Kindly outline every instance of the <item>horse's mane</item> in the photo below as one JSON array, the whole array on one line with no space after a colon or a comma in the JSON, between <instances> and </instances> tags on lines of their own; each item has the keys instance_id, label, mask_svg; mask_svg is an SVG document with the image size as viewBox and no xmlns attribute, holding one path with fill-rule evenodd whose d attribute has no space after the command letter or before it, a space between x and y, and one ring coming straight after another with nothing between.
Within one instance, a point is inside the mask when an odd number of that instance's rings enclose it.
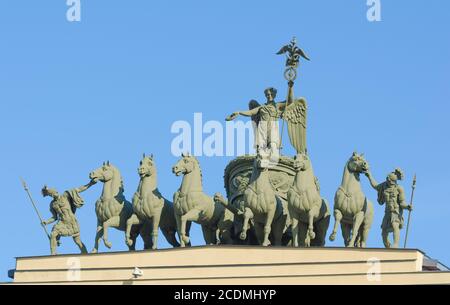
<instances>
[{"instance_id":1,"label":"horse's mane","mask_svg":"<svg viewBox=\"0 0 450 305\"><path fill-rule=\"evenodd\" d=\"M200 174L201 182L203 179L202 172L199 161L198 160L195 156L189 156L188 158L194 161L196 164Z\"/></svg>"},{"instance_id":2,"label":"horse's mane","mask_svg":"<svg viewBox=\"0 0 450 305\"><path fill-rule=\"evenodd\" d=\"M117 167L113 166L115 165L110 165L114 173L114 178L118 180L115 181L118 181L119 185L118 186L118 193L115 195L120 195L124 193L124 188L123 179L120 172Z\"/></svg>"}]
</instances>

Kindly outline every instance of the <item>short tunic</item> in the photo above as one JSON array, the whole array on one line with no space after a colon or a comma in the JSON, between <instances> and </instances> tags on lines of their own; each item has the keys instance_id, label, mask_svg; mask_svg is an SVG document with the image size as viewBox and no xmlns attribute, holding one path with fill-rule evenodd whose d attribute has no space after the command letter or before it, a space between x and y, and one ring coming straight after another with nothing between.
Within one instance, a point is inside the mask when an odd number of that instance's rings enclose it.
<instances>
[{"instance_id":1,"label":"short tunic","mask_svg":"<svg viewBox=\"0 0 450 305\"><path fill-rule=\"evenodd\" d=\"M56 233L59 236L70 236L75 237L80 235L80 229L79 224L75 216L75 212L76 208L82 206L83 202L76 189L64 192L64 194L53 200L50 204L50 209L51 213L57 217L57 224L53 227L52 232Z\"/></svg>"},{"instance_id":2,"label":"short tunic","mask_svg":"<svg viewBox=\"0 0 450 305\"><path fill-rule=\"evenodd\" d=\"M381 227L384 231L393 232L393 224L398 224L399 228L402 229L404 223L402 202L403 204L405 200L404 191L402 187L398 185L394 185L390 186L385 182L380 184L376 188L378 192L378 203L386 205L385 210L385 215Z\"/></svg>"}]
</instances>

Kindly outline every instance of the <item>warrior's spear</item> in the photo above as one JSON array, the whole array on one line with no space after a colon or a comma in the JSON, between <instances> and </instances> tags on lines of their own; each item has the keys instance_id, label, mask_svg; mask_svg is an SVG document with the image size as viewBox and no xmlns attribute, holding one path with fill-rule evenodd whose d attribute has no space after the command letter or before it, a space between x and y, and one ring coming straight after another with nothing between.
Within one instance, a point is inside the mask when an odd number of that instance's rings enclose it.
<instances>
[{"instance_id":1,"label":"warrior's spear","mask_svg":"<svg viewBox=\"0 0 450 305\"><path fill-rule=\"evenodd\" d=\"M406 249L408 236L410 223L411 217L411 211L409 211L407 225L405 238L404 245L404 249L405 247ZM411 207L413 206L413 202L414 194L416 186L416 175L414 175L414 177L412 187L411 199L410 203Z\"/></svg>"},{"instance_id":2,"label":"warrior's spear","mask_svg":"<svg viewBox=\"0 0 450 305\"><path fill-rule=\"evenodd\" d=\"M44 222L38 209L37 208L26 183L22 178L20 178L25 191L26 191L27 194L34 209L40 221L40 223L44 230L49 240L51 239L46 227L43 223Z\"/></svg>"}]
</instances>

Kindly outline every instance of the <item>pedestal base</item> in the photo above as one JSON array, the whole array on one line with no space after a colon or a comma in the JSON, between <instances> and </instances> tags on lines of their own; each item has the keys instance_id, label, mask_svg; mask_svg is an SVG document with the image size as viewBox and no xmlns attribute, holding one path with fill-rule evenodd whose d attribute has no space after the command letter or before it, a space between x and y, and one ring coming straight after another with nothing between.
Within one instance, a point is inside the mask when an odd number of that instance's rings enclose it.
<instances>
[{"instance_id":1,"label":"pedestal base","mask_svg":"<svg viewBox=\"0 0 450 305\"><path fill-rule=\"evenodd\" d=\"M409 249L360 249L338 248L291 248L236 246L203 246L199 247L168 249L154 251L122 252L81 255L67 255L17 258L13 284L120 284L207 285L281 285L326 284L450 284L450 272L436 271L437 272L423 271L424 255L419 250Z\"/></svg>"}]
</instances>

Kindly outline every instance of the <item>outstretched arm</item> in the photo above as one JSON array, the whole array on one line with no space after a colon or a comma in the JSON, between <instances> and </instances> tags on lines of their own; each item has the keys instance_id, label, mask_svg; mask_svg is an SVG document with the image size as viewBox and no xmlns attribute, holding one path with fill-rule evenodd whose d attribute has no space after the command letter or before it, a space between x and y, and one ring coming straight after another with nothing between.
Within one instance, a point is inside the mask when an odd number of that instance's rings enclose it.
<instances>
[{"instance_id":1,"label":"outstretched arm","mask_svg":"<svg viewBox=\"0 0 450 305\"><path fill-rule=\"evenodd\" d=\"M369 181L371 185L374 189L378 191L378 185L379 185L375 179L373 177L369 171L365 173L365 174Z\"/></svg>"},{"instance_id":2,"label":"outstretched arm","mask_svg":"<svg viewBox=\"0 0 450 305\"><path fill-rule=\"evenodd\" d=\"M260 107L257 107L251 110L245 111L241 111L235 112L226 118L226 121L231 121L238 117L239 115L247 117L250 117L258 114Z\"/></svg>"},{"instance_id":3,"label":"outstretched arm","mask_svg":"<svg viewBox=\"0 0 450 305\"><path fill-rule=\"evenodd\" d=\"M97 183L93 180L92 180L87 184L82 186L76 189L78 193L79 192L80 193L85 191L91 187L92 186L96 184Z\"/></svg>"}]
</instances>

